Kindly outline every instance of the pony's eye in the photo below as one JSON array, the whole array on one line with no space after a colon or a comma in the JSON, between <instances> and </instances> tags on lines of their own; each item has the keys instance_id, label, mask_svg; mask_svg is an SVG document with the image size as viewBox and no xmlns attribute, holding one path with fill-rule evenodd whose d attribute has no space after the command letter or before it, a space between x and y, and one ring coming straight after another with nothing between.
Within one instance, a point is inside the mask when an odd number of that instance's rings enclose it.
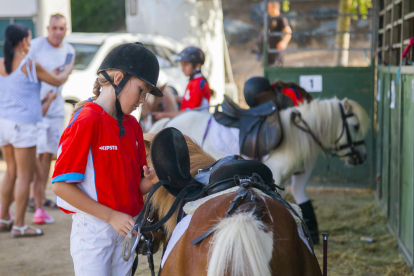
<instances>
[{"instance_id":1,"label":"pony's eye","mask_svg":"<svg viewBox=\"0 0 414 276\"><path fill-rule=\"evenodd\" d=\"M354 125L354 129L356 132L359 131L360 127L360 125L358 124L356 125Z\"/></svg>"}]
</instances>

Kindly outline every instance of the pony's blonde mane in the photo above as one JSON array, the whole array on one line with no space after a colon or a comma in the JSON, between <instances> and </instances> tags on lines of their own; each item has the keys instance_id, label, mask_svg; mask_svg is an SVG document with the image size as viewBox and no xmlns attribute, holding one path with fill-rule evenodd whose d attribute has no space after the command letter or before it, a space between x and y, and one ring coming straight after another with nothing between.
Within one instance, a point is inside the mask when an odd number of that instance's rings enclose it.
<instances>
[{"instance_id":1,"label":"pony's blonde mane","mask_svg":"<svg viewBox=\"0 0 414 276\"><path fill-rule=\"evenodd\" d=\"M189 137L185 136L186 141L188 146L190 157L190 172L193 177L198 173L198 170L210 167L216 160L204 151L202 150L200 146ZM175 197L170 194L162 187L160 187L151 199L151 202L154 206L157 211L160 218L164 217L170 209L175 199ZM164 229L166 234L167 242L171 236L172 232L176 226L176 212L164 225ZM144 136L145 147L147 156L147 162L149 167L152 167L152 163L149 154L150 144L156 134L150 133L145 133Z\"/></svg>"},{"instance_id":2,"label":"pony's blonde mane","mask_svg":"<svg viewBox=\"0 0 414 276\"><path fill-rule=\"evenodd\" d=\"M339 104L342 102L336 98L331 99L315 99L309 103L305 103L298 106L287 109L280 112L283 129L285 137L290 137L290 139L284 139L281 146L291 144L286 147L292 152L292 156L301 157L301 160L310 160L318 153L320 149L309 135L292 124L291 119L291 113L296 110L300 112L303 118L307 123L312 131L322 143L325 148L330 148L338 138L338 134L342 129L342 119ZM357 103L353 101L345 99L349 104L349 108L357 117L359 121L362 134L365 136L369 128L369 117L363 108Z\"/></svg>"}]
</instances>

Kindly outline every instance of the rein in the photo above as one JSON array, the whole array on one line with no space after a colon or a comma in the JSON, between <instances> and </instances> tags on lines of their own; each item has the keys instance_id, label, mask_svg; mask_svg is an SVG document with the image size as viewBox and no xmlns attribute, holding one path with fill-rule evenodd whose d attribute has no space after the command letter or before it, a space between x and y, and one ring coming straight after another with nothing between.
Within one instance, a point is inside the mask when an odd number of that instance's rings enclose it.
<instances>
[{"instance_id":1,"label":"rein","mask_svg":"<svg viewBox=\"0 0 414 276\"><path fill-rule=\"evenodd\" d=\"M356 115L353 113L346 114L343 105L339 103L342 121L343 124L341 133L339 137L335 140L334 144L334 148L326 148L318 137L314 133L310 128L307 122L303 118L301 113L297 109L291 113L291 118L292 124L304 132L309 134L322 151L327 161L327 169L329 172L330 165L329 160L329 156L336 157L340 158L349 156L360 162L359 155L355 148L361 145L365 145L365 140L356 141L352 141L351 133L349 129L349 125L346 119ZM340 141L344 134L346 134L347 142L345 145L337 145L339 141ZM351 148L351 151L343 155L339 155L337 152L347 148ZM301 122L304 126L300 126Z\"/></svg>"}]
</instances>

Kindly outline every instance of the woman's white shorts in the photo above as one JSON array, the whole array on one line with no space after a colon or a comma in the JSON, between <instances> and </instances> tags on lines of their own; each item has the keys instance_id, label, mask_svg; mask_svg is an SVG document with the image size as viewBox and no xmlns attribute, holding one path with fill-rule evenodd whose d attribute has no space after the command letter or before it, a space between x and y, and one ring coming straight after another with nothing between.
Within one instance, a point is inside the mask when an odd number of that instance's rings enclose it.
<instances>
[{"instance_id":1,"label":"woman's white shorts","mask_svg":"<svg viewBox=\"0 0 414 276\"><path fill-rule=\"evenodd\" d=\"M37 145L37 128L35 123L20 123L9 120L8 119L0 118L0 146L11 145L16 148L29 148Z\"/></svg>"},{"instance_id":2,"label":"woman's white shorts","mask_svg":"<svg viewBox=\"0 0 414 276\"><path fill-rule=\"evenodd\" d=\"M58 117L54 118L44 117L42 121L37 124L38 129L37 144L37 154L41 154L46 153L56 154L58 150L59 142L61 135L63 131L64 117Z\"/></svg>"},{"instance_id":3,"label":"woman's white shorts","mask_svg":"<svg viewBox=\"0 0 414 276\"><path fill-rule=\"evenodd\" d=\"M134 256L132 255L127 263L122 257L122 251L123 243L125 238L121 235L107 222L91 215L81 212L72 215L73 220L70 241L70 251L74 264L75 276L120 276L131 275Z\"/></svg>"}]
</instances>

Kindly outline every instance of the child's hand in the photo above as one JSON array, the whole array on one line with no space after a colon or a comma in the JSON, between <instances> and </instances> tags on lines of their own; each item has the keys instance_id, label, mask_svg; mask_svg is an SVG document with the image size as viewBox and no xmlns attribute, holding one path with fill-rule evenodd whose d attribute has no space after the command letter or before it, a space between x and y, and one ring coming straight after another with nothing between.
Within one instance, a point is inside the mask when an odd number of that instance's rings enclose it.
<instances>
[{"instance_id":1,"label":"child's hand","mask_svg":"<svg viewBox=\"0 0 414 276\"><path fill-rule=\"evenodd\" d=\"M132 228L134 226L135 222L131 216L127 214L120 212L117 211L113 211L108 221L116 231L120 234L125 237Z\"/></svg>"},{"instance_id":2,"label":"child's hand","mask_svg":"<svg viewBox=\"0 0 414 276\"><path fill-rule=\"evenodd\" d=\"M149 168L148 166L143 166L144 172L144 177L149 180L152 184L155 184L160 181L159 180L153 168Z\"/></svg>"}]
</instances>

